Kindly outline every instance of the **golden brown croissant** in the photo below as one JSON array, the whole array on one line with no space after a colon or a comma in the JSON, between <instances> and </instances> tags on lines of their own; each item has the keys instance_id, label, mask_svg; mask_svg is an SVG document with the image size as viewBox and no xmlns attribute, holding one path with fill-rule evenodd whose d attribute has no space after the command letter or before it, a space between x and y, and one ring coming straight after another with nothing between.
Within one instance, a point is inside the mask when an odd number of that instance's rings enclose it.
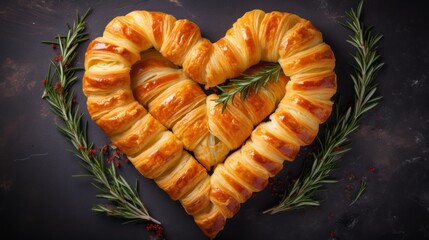
<instances>
[{"instance_id":1,"label":"golden brown croissant","mask_svg":"<svg viewBox=\"0 0 429 240\"><path fill-rule=\"evenodd\" d=\"M261 87L255 95L254 91L244 102L238 94L228 108L223 112L217 107L217 103L212 100L218 98L214 93L207 98L199 85L185 76L183 71L166 59L157 50L151 49L141 53L141 60L135 63L131 71L131 87L136 100L149 110L150 114L158 120L169 129L181 140L187 150L192 151L199 162L209 170L213 166L224 160L226 155L232 150L240 147L250 135L255 125L257 125L273 111L286 91L285 86L288 79L281 73L277 82L270 82L265 86ZM244 73L251 74L263 68L264 64L250 68Z\"/></svg>"},{"instance_id":2,"label":"golden brown croissant","mask_svg":"<svg viewBox=\"0 0 429 240\"><path fill-rule=\"evenodd\" d=\"M301 146L310 144L317 134L319 125L329 117L332 109L331 97L336 93L335 57L329 46L323 42L322 35L310 22L293 14L277 12L265 13L260 10L252 10L236 21L223 38L213 44L201 36L199 28L189 20L176 20L172 15L156 12L136 11L114 19L107 25L102 37L94 39L88 47L85 57L85 72L83 80L83 91L88 98L87 107L92 118L110 138L128 157L134 165L144 176L152 179L175 200L179 200L187 212L193 216L196 222L207 237L213 238L223 229L227 219L232 217L252 194L265 188L269 178L277 174L283 167L283 160L293 160ZM239 74L261 61L278 62L290 80L283 76L277 84L271 83L262 90L242 102L237 96L222 114L221 106L212 101L217 95L206 96L196 83L204 84L207 89ZM232 150L238 149L227 157L225 161L216 165L211 176L187 150L191 150L205 167L215 164ZM256 125L274 110L267 122ZM174 65L183 66L181 70ZM240 147L250 134L249 139Z\"/></svg>"}]
</instances>

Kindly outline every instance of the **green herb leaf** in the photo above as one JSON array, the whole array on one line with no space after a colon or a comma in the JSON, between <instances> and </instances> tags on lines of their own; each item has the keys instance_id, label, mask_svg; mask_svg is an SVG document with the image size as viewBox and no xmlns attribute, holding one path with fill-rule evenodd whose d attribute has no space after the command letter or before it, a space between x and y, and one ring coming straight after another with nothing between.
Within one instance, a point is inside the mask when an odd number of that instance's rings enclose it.
<instances>
[{"instance_id":1,"label":"green herb leaf","mask_svg":"<svg viewBox=\"0 0 429 240\"><path fill-rule=\"evenodd\" d=\"M246 99L251 93L253 89L256 94L261 87L265 86L271 78L274 82L278 81L281 68L280 64L271 64L263 67L261 71L255 74L247 75L249 74L243 74L238 78L229 80L229 85L217 86L217 88L222 92L217 99L212 100L218 104L222 104L222 113L226 108L228 103L233 100L235 95L239 93L242 100Z\"/></svg>"}]
</instances>

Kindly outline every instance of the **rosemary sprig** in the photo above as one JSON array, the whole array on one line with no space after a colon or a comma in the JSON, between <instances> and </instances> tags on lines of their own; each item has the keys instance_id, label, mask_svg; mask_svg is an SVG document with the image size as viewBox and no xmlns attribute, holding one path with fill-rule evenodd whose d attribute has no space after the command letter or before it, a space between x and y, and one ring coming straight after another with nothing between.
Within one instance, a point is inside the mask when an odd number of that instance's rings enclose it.
<instances>
[{"instance_id":1,"label":"rosemary sprig","mask_svg":"<svg viewBox=\"0 0 429 240\"><path fill-rule=\"evenodd\" d=\"M160 222L150 216L140 199L137 190L137 185L132 189L123 177L117 174L114 164L106 165L105 160L102 153L95 150L93 143L88 142L87 133L87 122L82 123L82 114L79 113L79 106L73 107L74 92L71 88L78 78L74 74L82 68L77 68L71 67L76 56L76 51L79 44L87 40L87 33L85 33L86 19L90 12L89 9L81 18L78 14L72 26L67 25L68 29L67 35L63 36L58 35L53 42L48 41L43 43L53 44L54 48L59 47L60 53L55 59L50 62L49 68L44 81L44 92L42 98L46 99L54 113L63 120L63 124L57 124L57 127L73 145L75 149L74 154L82 160L83 165L88 171L94 182L92 184L102 193L96 196L107 200L111 203L107 205L98 204L94 206L93 210L99 212L103 212L109 215L126 219L130 222L140 220L151 221L160 225Z\"/></svg>"},{"instance_id":2,"label":"rosemary sprig","mask_svg":"<svg viewBox=\"0 0 429 240\"><path fill-rule=\"evenodd\" d=\"M319 206L320 202L314 198L314 193L322 188L324 184L337 182L334 180L329 179L331 171L334 170L336 161L341 158L343 154L351 149L347 137L359 127L358 122L365 113L375 107L381 98L380 96L375 96L376 88L374 80L378 72L384 64L378 61L380 56L377 51L377 44L382 36L371 32L371 27L366 27L361 21L361 17L363 2L361 1L358 6L356 12L353 8L347 14L349 18L347 22L343 25L354 33L346 41L356 48L356 52L353 58L355 62L355 70L351 77L354 84L355 99L353 104L344 112L341 115L337 106L335 125L326 128L322 137L319 141L320 146L319 151L313 153L314 160L311 167L305 167L298 180L286 190L279 204L263 212L272 214L280 212L297 209L308 206Z\"/></svg>"},{"instance_id":3,"label":"rosemary sprig","mask_svg":"<svg viewBox=\"0 0 429 240\"><path fill-rule=\"evenodd\" d=\"M256 94L260 88L266 85L271 78L274 83L278 81L281 68L280 64L270 64L263 67L261 71L255 74L243 74L238 78L229 80L230 84L222 86L216 86L222 92L217 99L212 100L218 104L222 104L222 113L226 108L228 103L233 100L234 96L239 93L242 100L246 98L251 94L252 89Z\"/></svg>"},{"instance_id":4,"label":"rosemary sprig","mask_svg":"<svg viewBox=\"0 0 429 240\"><path fill-rule=\"evenodd\" d=\"M359 199L366 189L367 183L367 181L363 179L362 179L360 183L358 191L354 199L350 204L350 206L354 204Z\"/></svg>"}]
</instances>

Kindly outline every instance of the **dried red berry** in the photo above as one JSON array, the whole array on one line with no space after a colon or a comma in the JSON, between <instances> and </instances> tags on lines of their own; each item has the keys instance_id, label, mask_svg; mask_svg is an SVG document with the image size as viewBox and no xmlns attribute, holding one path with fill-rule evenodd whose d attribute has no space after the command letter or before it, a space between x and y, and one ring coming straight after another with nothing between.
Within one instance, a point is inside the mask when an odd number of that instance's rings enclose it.
<instances>
[{"instance_id":1,"label":"dried red berry","mask_svg":"<svg viewBox=\"0 0 429 240\"><path fill-rule=\"evenodd\" d=\"M149 231L153 232L158 238L162 238L163 236L163 230L164 230L162 226L158 224L150 223L146 225L146 229Z\"/></svg>"},{"instance_id":2,"label":"dried red berry","mask_svg":"<svg viewBox=\"0 0 429 240\"><path fill-rule=\"evenodd\" d=\"M54 61L58 62L62 60L62 58L61 53L57 53L56 58L55 56Z\"/></svg>"},{"instance_id":3,"label":"dried red berry","mask_svg":"<svg viewBox=\"0 0 429 240\"><path fill-rule=\"evenodd\" d=\"M64 88L63 87L61 84L61 82L56 82L54 89L58 94L62 94Z\"/></svg>"},{"instance_id":4,"label":"dried red berry","mask_svg":"<svg viewBox=\"0 0 429 240\"><path fill-rule=\"evenodd\" d=\"M88 153L88 157L93 157L94 155L94 153L95 155L97 151L95 150L97 149L89 149Z\"/></svg>"}]
</instances>

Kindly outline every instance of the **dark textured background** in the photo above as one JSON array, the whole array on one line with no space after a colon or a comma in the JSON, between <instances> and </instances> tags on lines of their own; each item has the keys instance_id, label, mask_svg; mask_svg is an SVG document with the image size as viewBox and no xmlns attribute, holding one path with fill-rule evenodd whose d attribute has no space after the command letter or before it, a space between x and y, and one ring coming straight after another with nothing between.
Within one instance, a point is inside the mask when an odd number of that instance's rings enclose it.
<instances>
[{"instance_id":1,"label":"dark textured background","mask_svg":"<svg viewBox=\"0 0 429 240\"><path fill-rule=\"evenodd\" d=\"M312 21L322 32L336 54L339 90L344 106L351 102L352 90L349 78L352 48L345 42L348 33L338 22L345 21L345 11L357 5L357 1L331 0L297 1L288 0L254 1L225 0L219 1L160 0L142 1L58 1L50 0L6 1L2 0L0 10L0 143L0 239L155 239L145 228L145 224L122 225L121 221L90 211L92 205L100 201L94 197L98 192L92 187L88 178L71 177L85 172L78 159L68 151L71 147L53 126L58 120L50 111L47 103L41 99L43 79L50 59L55 57L55 51L39 42L52 39L54 35L65 32L65 22L72 22L76 12L82 13L90 7L94 10L86 22L91 39L101 34L105 25L114 17L138 9L163 11L195 22L201 27L203 35L213 41L223 36L232 23L245 12L255 8L293 12ZM429 162L428 126L429 120L428 103L428 52L429 34L427 29L428 15L425 1L371 0L364 4L364 21L374 26L374 31L384 35L379 48L385 65L377 79L379 86L378 94L383 96L381 104L362 119L360 127L351 137L353 150L342 159L333 175L339 182L328 187L317 195L322 201L321 207L274 215L260 213L277 202L277 197L271 195L269 187L244 204L239 213L229 221L217 239L329 239L333 230L338 239L429 239ZM142 199L152 215L164 224L166 239L203 239L201 232L177 202L173 201L150 180L143 179L131 165L125 165L118 171L132 182L138 178ZM99 146L109 141L91 121L89 138ZM359 182L364 177L368 183L367 190L355 205L349 206ZM86 120L88 115L79 82L76 86L77 99ZM79 50L77 65L82 66L87 41ZM284 171L300 168L302 160L287 166ZM375 166L375 173L368 169Z\"/></svg>"}]
</instances>

